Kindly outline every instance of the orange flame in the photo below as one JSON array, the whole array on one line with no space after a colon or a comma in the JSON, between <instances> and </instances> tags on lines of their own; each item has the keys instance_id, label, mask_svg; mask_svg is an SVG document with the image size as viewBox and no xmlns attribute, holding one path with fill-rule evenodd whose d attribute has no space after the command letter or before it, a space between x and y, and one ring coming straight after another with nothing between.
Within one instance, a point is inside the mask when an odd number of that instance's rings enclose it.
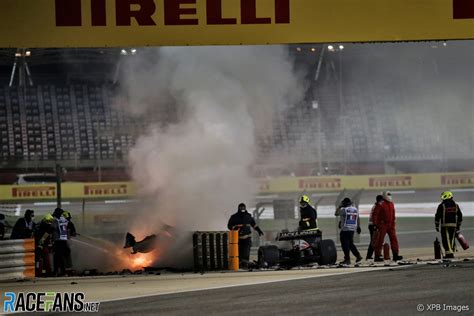
<instances>
[{"instance_id":1,"label":"orange flame","mask_svg":"<svg viewBox=\"0 0 474 316\"><path fill-rule=\"evenodd\" d=\"M140 254L131 255L130 262L130 267L133 269L142 269L142 268L150 266L154 262L155 258L156 257L152 254L144 254L138 253Z\"/></svg>"},{"instance_id":2,"label":"orange flame","mask_svg":"<svg viewBox=\"0 0 474 316\"><path fill-rule=\"evenodd\" d=\"M155 262L159 255L159 251L157 249L151 253L142 253L132 254L129 249L117 249L116 253L116 257L119 258L120 264L119 264L121 269L139 270L150 266Z\"/></svg>"}]
</instances>

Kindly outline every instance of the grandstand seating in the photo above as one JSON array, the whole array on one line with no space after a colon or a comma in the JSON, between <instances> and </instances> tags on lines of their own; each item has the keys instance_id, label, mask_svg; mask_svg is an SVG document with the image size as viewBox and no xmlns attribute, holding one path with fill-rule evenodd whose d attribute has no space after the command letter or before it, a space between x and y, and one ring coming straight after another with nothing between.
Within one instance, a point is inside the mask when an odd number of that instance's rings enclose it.
<instances>
[{"instance_id":1,"label":"grandstand seating","mask_svg":"<svg viewBox=\"0 0 474 316\"><path fill-rule=\"evenodd\" d=\"M72 85L40 85L29 87L0 87L0 144L1 150L0 159L4 161L17 160L72 160L76 159L95 160L100 155L102 159L121 159L133 144L133 136L124 132L118 112L107 106L111 103L112 92L105 85L99 86L84 84L74 84Z\"/></svg>"},{"instance_id":2,"label":"grandstand seating","mask_svg":"<svg viewBox=\"0 0 474 316\"><path fill-rule=\"evenodd\" d=\"M417 47L411 50L402 46L388 46L379 50L372 50L366 45L347 45L343 52L325 52L318 79L314 81L316 68L322 45L311 51L306 48L295 53L296 67L306 71L306 81L310 83L304 100L274 118L273 134L257 135L260 162L270 161L275 163L290 156L297 160L290 162L309 166L305 172L296 167L291 171L298 175L315 174L313 163L321 158L327 164L372 162L372 166L380 172L380 162L393 161L430 161L450 158L460 160L472 157L474 145L472 133L460 131L455 139L446 140L443 131L456 129L455 121L446 120L446 126L440 129L445 118L425 115L432 107L432 100L440 100L436 106L441 107L445 106L441 88L451 78L461 78L460 82L465 82L465 95L458 94L461 103L473 103L472 89L467 88L473 83L472 70L465 70L454 61L433 66L428 62L422 64L423 54L432 56L431 48L421 49ZM76 82L40 81L33 87L14 87L0 86L0 162L31 161L58 161L77 160L94 162L99 159L113 161L125 160L128 152L135 140L135 136L141 133L146 125L146 116L142 119L133 119L120 108L110 105L127 101L117 101L117 92L114 87L99 80L93 82L85 80ZM151 115L165 121L174 120L173 111L165 107L158 107ZM388 68L386 54L398 55L408 52L407 58L393 58ZM420 90L425 95L437 94L435 98L417 99ZM406 82L411 75L416 85ZM467 52L465 57L460 56L460 63L470 56ZM366 164L359 170L369 170ZM420 55L408 59L415 52ZM437 79L440 72L444 80Z\"/></svg>"}]
</instances>

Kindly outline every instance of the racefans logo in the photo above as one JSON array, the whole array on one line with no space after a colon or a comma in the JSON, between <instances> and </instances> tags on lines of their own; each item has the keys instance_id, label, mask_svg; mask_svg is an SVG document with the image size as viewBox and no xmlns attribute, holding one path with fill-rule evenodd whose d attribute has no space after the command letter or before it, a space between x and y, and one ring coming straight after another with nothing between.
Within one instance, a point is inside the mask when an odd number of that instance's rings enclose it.
<instances>
[{"instance_id":1,"label":"racefans logo","mask_svg":"<svg viewBox=\"0 0 474 316\"><path fill-rule=\"evenodd\" d=\"M316 179L300 179L299 182L299 189L337 189L341 188L341 179L339 178L320 178Z\"/></svg>"},{"instance_id":2,"label":"racefans logo","mask_svg":"<svg viewBox=\"0 0 474 316\"><path fill-rule=\"evenodd\" d=\"M11 193L12 191L12 196L15 198L20 198L41 197L50 197L54 198L56 195L56 186L41 186L27 187L21 186L23 187L13 187Z\"/></svg>"},{"instance_id":3,"label":"racefans logo","mask_svg":"<svg viewBox=\"0 0 474 316\"><path fill-rule=\"evenodd\" d=\"M375 188L384 187L408 187L412 185L412 177L410 176L391 176L389 177L373 177L369 178L369 187L377 187Z\"/></svg>"},{"instance_id":4,"label":"racefans logo","mask_svg":"<svg viewBox=\"0 0 474 316\"><path fill-rule=\"evenodd\" d=\"M106 196L115 195L127 195L128 193L128 188L126 184L100 184L98 185L85 185L84 188L84 195L89 196L103 196L108 195Z\"/></svg>"},{"instance_id":5,"label":"racefans logo","mask_svg":"<svg viewBox=\"0 0 474 316\"><path fill-rule=\"evenodd\" d=\"M474 185L474 174L468 174L464 175L442 175L441 178L441 185L445 186L452 185L470 185L470 186Z\"/></svg>"},{"instance_id":6,"label":"racefans logo","mask_svg":"<svg viewBox=\"0 0 474 316\"><path fill-rule=\"evenodd\" d=\"M5 292L4 295L5 299L3 305L3 313L24 312L98 312L100 302L85 302L85 294L81 292L59 293L61 292L33 292L25 293L21 292L17 293L11 292Z\"/></svg>"}]
</instances>

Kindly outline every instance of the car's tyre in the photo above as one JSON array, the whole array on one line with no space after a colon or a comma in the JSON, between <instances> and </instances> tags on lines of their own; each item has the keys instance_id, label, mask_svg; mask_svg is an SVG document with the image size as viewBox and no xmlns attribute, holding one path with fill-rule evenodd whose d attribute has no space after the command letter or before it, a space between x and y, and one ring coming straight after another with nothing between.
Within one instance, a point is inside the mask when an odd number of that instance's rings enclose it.
<instances>
[{"instance_id":1,"label":"car's tyre","mask_svg":"<svg viewBox=\"0 0 474 316\"><path fill-rule=\"evenodd\" d=\"M336 263L337 259L337 251L336 246L333 240L327 239L329 240L322 240L320 243L320 257L319 264L322 265L331 265Z\"/></svg>"},{"instance_id":2,"label":"car's tyre","mask_svg":"<svg viewBox=\"0 0 474 316\"><path fill-rule=\"evenodd\" d=\"M260 268L265 268L274 266L278 264L280 255L279 254L279 250L277 246L272 245L270 246L263 246L259 247L258 252L258 264Z\"/></svg>"}]
</instances>

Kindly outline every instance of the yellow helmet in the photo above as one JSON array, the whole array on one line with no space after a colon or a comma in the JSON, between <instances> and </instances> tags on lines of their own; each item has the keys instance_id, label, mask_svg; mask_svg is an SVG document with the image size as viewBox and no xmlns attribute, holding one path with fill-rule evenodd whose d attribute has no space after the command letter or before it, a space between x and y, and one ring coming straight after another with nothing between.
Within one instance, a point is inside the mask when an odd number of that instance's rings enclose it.
<instances>
[{"instance_id":1,"label":"yellow helmet","mask_svg":"<svg viewBox=\"0 0 474 316\"><path fill-rule=\"evenodd\" d=\"M42 220L43 221L49 224L53 222L54 220L53 216L52 215L48 213L48 214L45 215Z\"/></svg>"},{"instance_id":2,"label":"yellow helmet","mask_svg":"<svg viewBox=\"0 0 474 316\"><path fill-rule=\"evenodd\" d=\"M446 191L441 194L441 199L443 200L452 199L453 197L453 193L449 191Z\"/></svg>"},{"instance_id":3,"label":"yellow helmet","mask_svg":"<svg viewBox=\"0 0 474 316\"><path fill-rule=\"evenodd\" d=\"M300 203L304 203L302 202L309 204L310 204L310 198L306 195L302 195L300 199Z\"/></svg>"}]
</instances>

